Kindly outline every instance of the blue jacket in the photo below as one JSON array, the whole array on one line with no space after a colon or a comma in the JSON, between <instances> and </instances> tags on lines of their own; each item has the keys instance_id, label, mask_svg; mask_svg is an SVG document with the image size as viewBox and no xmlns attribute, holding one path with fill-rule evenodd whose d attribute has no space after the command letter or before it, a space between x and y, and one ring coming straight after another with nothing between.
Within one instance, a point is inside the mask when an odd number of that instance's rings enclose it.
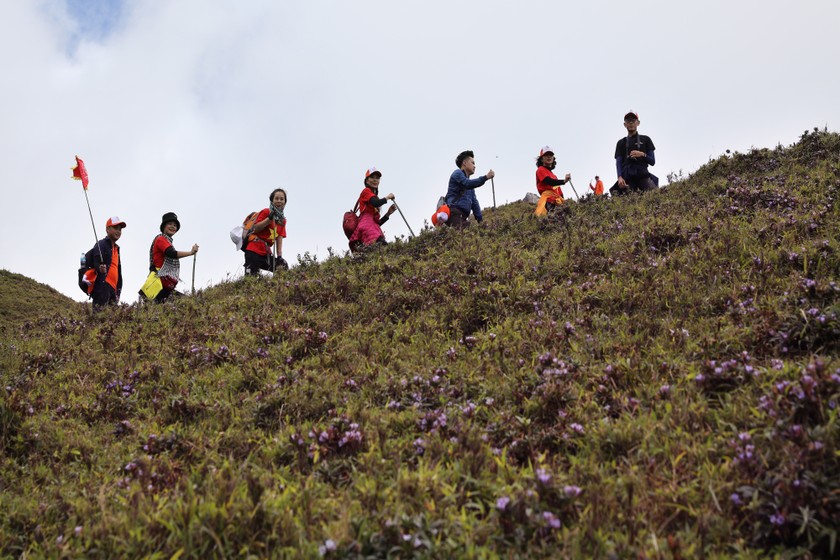
<instances>
[{"instance_id":1,"label":"blue jacket","mask_svg":"<svg viewBox=\"0 0 840 560\"><path fill-rule=\"evenodd\" d=\"M474 189L480 187L485 184L487 180L486 176L482 176L476 179L469 179L461 169L457 169L450 176L446 198L447 205L451 208L456 208L464 213L468 217L471 211L478 222L482 222L483 216Z\"/></svg>"}]
</instances>

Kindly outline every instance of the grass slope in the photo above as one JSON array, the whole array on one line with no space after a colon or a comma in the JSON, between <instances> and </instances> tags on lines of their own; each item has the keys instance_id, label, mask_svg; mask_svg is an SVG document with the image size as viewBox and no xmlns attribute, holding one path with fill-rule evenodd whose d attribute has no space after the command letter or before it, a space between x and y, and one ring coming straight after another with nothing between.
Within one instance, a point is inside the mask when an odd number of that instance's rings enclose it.
<instances>
[{"instance_id":1,"label":"grass slope","mask_svg":"<svg viewBox=\"0 0 840 560\"><path fill-rule=\"evenodd\" d=\"M39 283L25 276L0 269L0 340L13 339L18 328L38 317L56 313L71 313L82 308L82 306L47 285Z\"/></svg>"},{"instance_id":2,"label":"grass slope","mask_svg":"<svg viewBox=\"0 0 840 560\"><path fill-rule=\"evenodd\" d=\"M275 279L241 279L162 306L118 308L96 317L52 316L1 349L0 422L0 553L12 557L418 557L422 558L483 557L749 558L780 554L836 555L840 499L838 412L840 349L839 245L840 135L814 130L791 146L714 159L685 180L645 195L568 204L553 220L534 219L531 207L519 202L489 212L485 223L466 232L432 231L357 259L332 257L320 264L304 255L295 269Z\"/></svg>"}]
</instances>

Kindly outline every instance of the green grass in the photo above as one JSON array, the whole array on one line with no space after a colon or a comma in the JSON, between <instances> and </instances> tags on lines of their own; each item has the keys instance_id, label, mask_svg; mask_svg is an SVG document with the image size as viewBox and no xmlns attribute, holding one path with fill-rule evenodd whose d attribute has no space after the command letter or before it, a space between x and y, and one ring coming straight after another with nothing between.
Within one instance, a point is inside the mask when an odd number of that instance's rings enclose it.
<instances>
[{"instance_id":1,"label":"green grass","mask_svg":"<svg viewBox=\"0 0 840 560\"><path fill-rule=\"evenodd\" d=\"M533 218L533 207L517 202L487 213L486 223L463 232L431 230L355 259L334 256L319 264L305 254L293 270L275 279L241 279L165 305L108 309L95 319L72 309L36 322L2 347L0 414L0 554L10 557L118 557L539 558L580 557L701 558L836 555L840 505L838 405L840 397L839 196L840 135L814 130L792 146L720 157L680 182L646 195L571 203L549 221Z\"/></svg>"},{"instance_id":2,"label":"green grass","mask_svg":"<svg viewBox=\"0 0 840 560\"><path fill-rule=\"evenodd\" d=\"M58 313L71 313L73 309L83 307L49 286L37 282L19 274L13 273L4 269L0 269L0 340L14 338L17 330L28 322L43 316ZM68 274L76 274L71 269Z\"/></svg>"}]
</instances>

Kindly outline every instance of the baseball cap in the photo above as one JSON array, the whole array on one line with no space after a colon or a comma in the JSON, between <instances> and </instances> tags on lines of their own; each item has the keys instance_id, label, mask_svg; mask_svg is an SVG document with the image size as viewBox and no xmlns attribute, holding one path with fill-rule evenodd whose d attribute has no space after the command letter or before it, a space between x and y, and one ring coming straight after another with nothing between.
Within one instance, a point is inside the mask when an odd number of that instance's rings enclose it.
<instances>
[{"instance_id":1,"label":"baseball cap","mask_svg":"<svg viewBox=\"0 0 840 560\"><path fill-rule=\"evenodd\" d=\"M371 167L367 169L365 174L365 178L367 178L375 174L378 174L381 178L382 174L376 167Z\"/></svg>"},{"instance_id":2,"label":"baseball cap","mask_svg":"<svg viewBox=\"0 0 840 560\"><path fill-rule=\"evenodd\" d=\"M112 216L107 220L106 225L106 227L114 227L119 226L126 227L126 223L123 221L117 216Z\"/></svg>"},{"instance_id":3,"label":"baseball cap","mask_svg":"<svg viewBox=\"0 0 840 560\"><path fill-rule=\"evenodd\" d=\"M625 121L632 120L639 120L639 116L637 112L633 111L630 111L625 114L624 119Z\"/></svg>"},{"instance_id":4,"label":"baseball cap","mask_svg":"<svg viewBox=\"0 0 840 560\"><path fill-rule=\"evenodd\" d=\"M548 153L554 154L554 152L552 148L546 145L541 148L540 153L540 157Z\"/></svg>"}]
</instances>

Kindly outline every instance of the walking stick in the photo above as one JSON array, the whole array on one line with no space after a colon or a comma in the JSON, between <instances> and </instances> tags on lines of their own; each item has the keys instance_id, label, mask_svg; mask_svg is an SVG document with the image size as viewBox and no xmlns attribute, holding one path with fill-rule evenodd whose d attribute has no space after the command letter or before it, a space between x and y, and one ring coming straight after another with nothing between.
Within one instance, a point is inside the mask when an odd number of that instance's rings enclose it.
<instances>
[{"instance_id":1,"label":"walking stick","mask_svg":"<svg viewBox=\"0 0 840 560\"><path fill-rule=\"evenodd\" d=\"M195 282L195 274L196 260L197 254L196 252L193 256L194 260L193 259L192 274L192 280L191 295L194 295L195 293L194 280Z\"/></svg>"},{"instance_id":2,"label":"walking stick","mask_svg":"<svg viewBox=\"0 0 840 560\"><path fill-rule=\"evenodd\" d=\"M404 215L399 207L393 199L392 202L397 209L407 226L412 237L416 237Z\"/></svg>"},{"instance_id":3,"label":"walking stick","mask_svg":"<svg viewBox=\"0 0 840 560\"><path fill-rule=\"evenodd\" d=\"M578 194L575 189L572 183L571 179L569 179L568 183L569 183L572 188L572 189L575 194L576 198L579 198Z\"/></svg>"},{"instance_id":4,"label":"walking stick","mask_svg":"<svg viewBox=\"0 0 840 560\"><path fill-rule=\"evenodd\" d=\"M491 184L493 199L493 208L496 209L495 187L494 182L494 177L491 177Z\"/></svg>"}]
</instances>

